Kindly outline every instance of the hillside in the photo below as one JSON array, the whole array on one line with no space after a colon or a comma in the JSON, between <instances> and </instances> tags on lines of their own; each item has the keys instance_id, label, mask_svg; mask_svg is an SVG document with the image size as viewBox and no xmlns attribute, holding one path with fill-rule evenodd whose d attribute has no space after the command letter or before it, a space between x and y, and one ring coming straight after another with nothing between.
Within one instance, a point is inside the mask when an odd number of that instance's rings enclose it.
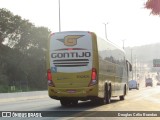
<instances>
[{"instance_id":1,"label":"hillside","mask_svg":"<svg viewBox=\"0 0 160 120\"><path fill-rule=\"evenodd\" d=\"M130 48L130 47L125 48L126 54L128 59L130 60L131 58L131 48L132 50L132 58L135 59L135 58L139 61L146 63L149 63L153 61L153 59L160 59L160 43L157 43L155 44L146 45L142 46L134 47Z\"/></svg>"}]
</instances>

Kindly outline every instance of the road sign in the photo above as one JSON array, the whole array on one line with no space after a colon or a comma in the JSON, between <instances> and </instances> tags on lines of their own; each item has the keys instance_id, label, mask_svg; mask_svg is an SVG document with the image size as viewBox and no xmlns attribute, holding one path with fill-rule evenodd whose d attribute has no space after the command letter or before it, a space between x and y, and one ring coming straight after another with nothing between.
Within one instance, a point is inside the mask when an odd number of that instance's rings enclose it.
<instances>
[{"instance_id":1,"label":"road sign","mask_svg":"<svg viewBox=\"0 0 160 120\"><path fill-rule=\"evenodd\" d=\"M153 67L160 67L160 59L153 59Z\"/></svg>"}]
</instances>

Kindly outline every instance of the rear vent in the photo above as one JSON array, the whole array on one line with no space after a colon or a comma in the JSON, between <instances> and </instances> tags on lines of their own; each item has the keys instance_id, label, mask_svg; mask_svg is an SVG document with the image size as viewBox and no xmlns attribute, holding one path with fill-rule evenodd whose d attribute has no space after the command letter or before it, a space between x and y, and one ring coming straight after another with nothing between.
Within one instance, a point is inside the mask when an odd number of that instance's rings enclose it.
<instances>
[{"instance_id":1,"label":"rear vent","mask_svg":"<svg viewBox=\"0 0 160 120\"><path fill-rule=\"evenodd\" d=\"M87 66L89 63L89 59L60 59L58 60L53 60L53 64L57 67L72 67L83 66Z\"/></svg>"}]
</instances>

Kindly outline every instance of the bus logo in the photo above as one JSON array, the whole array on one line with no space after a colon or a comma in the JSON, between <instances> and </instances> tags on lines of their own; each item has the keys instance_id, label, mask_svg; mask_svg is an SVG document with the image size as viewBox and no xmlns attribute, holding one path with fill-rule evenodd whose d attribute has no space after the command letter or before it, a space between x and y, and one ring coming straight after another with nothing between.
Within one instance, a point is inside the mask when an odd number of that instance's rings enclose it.
<instances>
[{"instance_id":1,"label":"bus logo","mask_svg":"<svg viewBox=\"0 0 160 120\"><path fill-rule=\"evenodd\" d=\"M64 43L64 45L69 46L73 46L77 44L77 39L78 39L84 36L85 35L67 35L69 36L65 36L64 39L56 39L59 40L59 41Z\"/></svg>"}]
</instances>

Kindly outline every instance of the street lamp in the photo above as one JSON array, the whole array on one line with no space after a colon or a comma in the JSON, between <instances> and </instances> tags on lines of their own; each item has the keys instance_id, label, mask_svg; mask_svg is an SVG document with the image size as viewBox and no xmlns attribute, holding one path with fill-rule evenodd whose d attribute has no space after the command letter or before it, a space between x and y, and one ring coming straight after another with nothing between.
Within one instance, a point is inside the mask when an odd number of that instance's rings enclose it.
<instances>
[{"instance_id":1,"label":"street lamp","mask_svg":"<svg viewBox=\"0 0 160 120\"><path fill-rule=\"evenodd\" d=\"M105 26L105 35L107 40L108 40L107 35L107 30L106 25L109 23L103 23Z\"/></svg>"},{"instance_id":2,"label":"street lamp","mask_svg":"<svg viewBox=\"0 0 160 120\"><path fill-rule=\"evenodd\" d=\"M124 48L124 44L125 40L126 39L122 40L123 44L123 50Z\"/></svg>"},{"instance_id":3,"label":"street lamp","mask_svg":"<svg viewBox=\"0 0 160 120\"><path fill-rule=\"evenodd\" d=\"M133 64L132 55L133 50L132 52L133 49L131 47L131 60L132 68L133 68ZM132 81L133 79L133 69L132 70Z\"/></svg>"},{"instance_id":4,"label":"street lamp","mask_svg":"<svg viewBox=\"0 0 160 120\"><path fill-rule=\"evenodd\" d=\"M60 11L60 0L59 1L59 33L61 30L61 24Z\"/></svg>"}]
</instances>

